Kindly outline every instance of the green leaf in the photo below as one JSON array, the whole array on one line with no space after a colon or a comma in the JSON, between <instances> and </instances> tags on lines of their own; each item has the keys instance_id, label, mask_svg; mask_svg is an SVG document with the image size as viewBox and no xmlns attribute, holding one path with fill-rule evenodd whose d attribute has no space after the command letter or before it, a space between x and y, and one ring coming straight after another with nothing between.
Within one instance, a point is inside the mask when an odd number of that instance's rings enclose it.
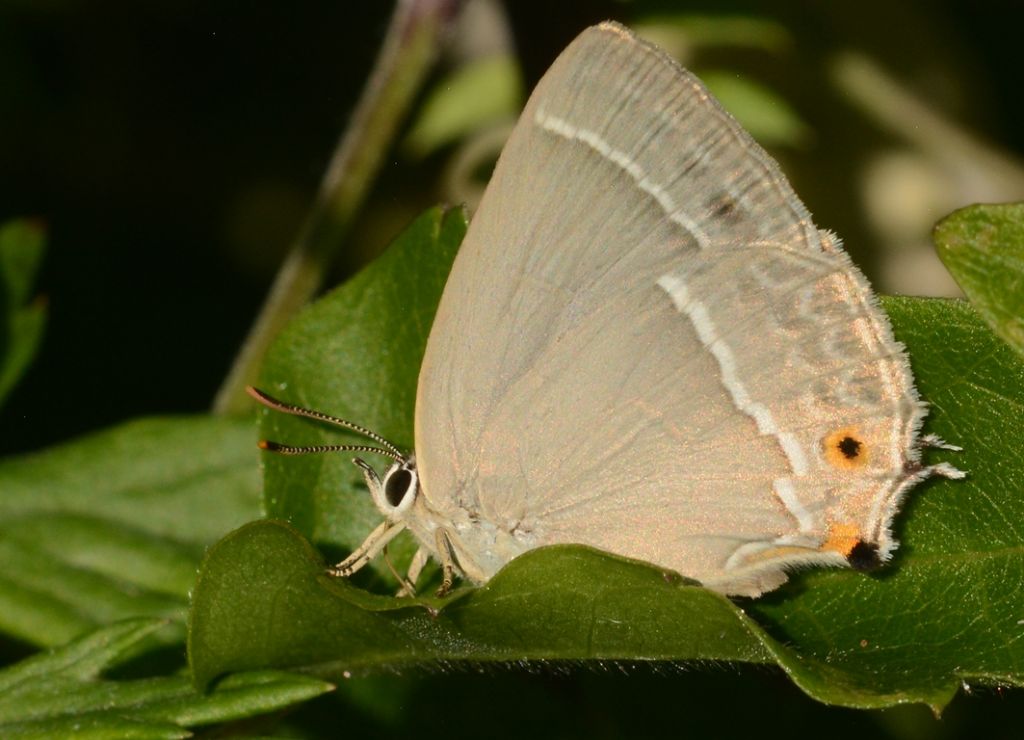
<instances>
[{"instance_id":1,"label":"green leaf","mask_svg":"<svg viewBox=\"0 0 1024 740\"><path fill-rule=\"evenodd\" d=\"M734 602L668 579L657 569L575 547L552 548L523 555L481 589L462 588L445 601L393 599L323 575L323 553L332 560L356 546L380 520L347 456L265 457L268 503L318 545L319 553L284 523L263 522L240 529L209 552L194 594L189 656L198 681L207 681L223 672L261 667L299 667L336 680L351 672L451 662L621 660L774 662L806 692L819 700L855 707L879 707L912 701L942 708L963 682L1024 685L1024 648L1018 640L1024 594L1024 466L1018 451L1024 444L1024 363L992 335L965 302L921 299L883 300L898 337L908 345L920 391L932 406L926 430L964 447L964 453L928 452L929 460L947 459L969 472L966 481L933 479L915 489L896 524L901 547L891 565L872 576L844 570L807 572L761 600ZM409 445L419 360L436 299L450 263L451 250L442 246L443 220L435 210L422 220L378 262L309 311L270 353L265 381L288 400L364 422ZM293 444L338 442L346 436L305 420L270 413L263 425L269 436Z\"/></svg>"},{"instance_id":2,"label":"green leaf","mask_svg":"<svg viewBox=\"0 0 1024 740\"><path fill-rule=\"evenodd\" d=\"M970 206L956 211L938 223L934 232L934 238L940 258L984 319L995 332L1020 353L1024 355L1024 203Z\"/></svg>"},{"instance_id":3,"label":"green leaf","mask_svg":"<svg viewBox=\"0 0 1024 740\"><path fill-rule=\"evenodd\" d=\"M260 380L263 389L286 400L358 422L407 449L411 449L416 380L432 321L448 272L467 226L463 211L432 209L415 221L381 257L345 284L302 312L278 338L265 359ZM264 456L265 506L268 516L287 519L315 543L331 546L337 555L356 547L380 519L357 468L351 464L352 455L310 455L290 458L269 454ZM267 410L261 427L265 438L300 445L340 442L366 443L366 439ZM404 536L390 548L399 561L412 555L412 540ZM383 564L377 563L380 575L387 574Z\"/></svg>"},{"instance_id":4,"label":"green leaf","mask_svg":"<svg viewBox=\"0 0 1024 740\"><path fill-rule=\"evenodd\" d=\"M177 620L158 633L160 642L174 643L182 639L187 600L204 547L241 524L260 515L255 435L251 422L204 418L139 420L49 450L0 461L0 630L38 645L58 645L103 623L134 616L159 616Z\"/></svg>"},{"instance_id":5,"label":"green leaf","mask_svg":"<svg viewBox=\"0 0 1024 740\"><path fill-rule=\"evenodd\" d=\"M404 143L405 148L415 157L422 157L478 129L502 120L513 120L521 110L524 94L522 81L516 60L510 55L495 55L470 62L450 73L430 91Z\"/></svg>"},{"instance_id":6,"label":"green leaf","mask_svg":"<svg viewBox=\"0 0 1024 740\"><path fill-rule=\"evenodd\" d=\"M45 233L41 224L28 220L9 221L0 227L0 309L3 313L0 317L0 405L28 368L37 351L42 339L45 322L45 304L40 301L31 302L33 283L44 253Z\"/></svg>"},{"instance_id":7,"label":"green leaf","mask_svg":"<svg viewBox=\"0 0 1024 740\"><path fill-rule=\"evenodd\" d=\"M118 681L103 679L101 673L135 655L138 645L163 626L160 620L139 619L122 621L86 635L65 646L40 654L0 672L0 737L110 737L177 738L190 736L187 727L232 721L280 709L330 691L334 686L311 678L278 672L258 672L231 676L207 695L196 691L185 675Z\"/></svg>"},{"instance_id":8,"label":"green leaf","mask_svg":"<svg viewBox=\"0 0 1024 740\"><path fill-rule=\"evenodd\" d=\"M725 598L698 587L680 585L682 579L652 567L577 546L560 546L534 551L514 560L482 589L464 587L441 602L434 598L398 599L371 594L347 582L326 575L323 562L300 534L283 522L265 521L246 525L209 550L193 600L189 652L195 680L202 685L224 672L268 666L290 666L342 679L352 672L413 664L430 665L443 661L498 662L595 659L672 660L684 657L761 662L770 660L760 630Z\"/></svg>"}]
</instances>

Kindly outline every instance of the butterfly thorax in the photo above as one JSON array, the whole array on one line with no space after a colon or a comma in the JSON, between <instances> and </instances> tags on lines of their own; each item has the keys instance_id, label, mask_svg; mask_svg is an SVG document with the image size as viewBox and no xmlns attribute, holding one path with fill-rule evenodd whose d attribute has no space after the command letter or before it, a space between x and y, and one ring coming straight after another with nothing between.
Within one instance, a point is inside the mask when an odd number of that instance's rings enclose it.
<instances>
[{"instance_id":1,"label":"butterfly thorax","mask_svg":"<svg viewBox=\"0 0 1024 740\"><path fill-rule=\"evenodd\" d=\"M441 511L434 509L426 496L420 491L415 503L406 520L409 529L420 543L438 561L442 560L439 548L447 544L455 564L464 577L478 584L486 582L511 559L538 546L535 535L526 528L495 523L476 511L456 505ZM443 539L437 535L443 532Z\"/></svg>"}]
</instances>

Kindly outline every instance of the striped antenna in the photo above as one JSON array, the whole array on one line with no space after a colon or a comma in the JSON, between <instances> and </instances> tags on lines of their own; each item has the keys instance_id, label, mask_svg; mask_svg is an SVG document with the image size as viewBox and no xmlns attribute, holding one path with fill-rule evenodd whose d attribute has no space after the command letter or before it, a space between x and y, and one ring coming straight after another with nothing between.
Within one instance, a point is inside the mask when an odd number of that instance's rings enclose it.
<instances>
[{"instance_id":1,"label":"striped antenna","mask_svg":"<svg viewBox=\"0 0 1024 740\"><path fill-rule=\"evenodd\" d=\"M400 462L408 459L395 445L376 433L362 426L341 418L281 401L254 387L249 386L245 389L249 395L268 408L292 415L309 418L353 431L381 444L381 448L364 445L322 445L295 447L264 440L260 442L260 448L286 455L341 451L375 452Z\"/></svg>"}]
</instances>

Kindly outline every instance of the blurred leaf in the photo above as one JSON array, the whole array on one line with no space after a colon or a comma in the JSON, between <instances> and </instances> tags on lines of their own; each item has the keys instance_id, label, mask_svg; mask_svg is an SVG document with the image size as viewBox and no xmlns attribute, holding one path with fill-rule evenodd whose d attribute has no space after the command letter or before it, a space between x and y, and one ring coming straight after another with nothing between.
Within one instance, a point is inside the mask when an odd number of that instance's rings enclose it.
<instances>
[{"instance_id":1,"label":"blurred leaf","mask_svg":"<svg viewBox=\"0 0 1024 740\"><path fill-rule=\"evenodd\" d=\"M17 309L30 300L36 274L43 259L45 247L45 229L40 222L26 219L5 222L0 227L0 278L2 278L6 300L5 306L10 310Z\"/></svg>"},{"instance_id":2,"label":"blurred leaf","mask_svg":"<svg viewBox=\"0 0 1024 740\"><path fill-rule=\"evenodd\" d=\"M958 210L938 223L933 233L939 257L989 326L1018 352L1024 355L1024 203L975 205Z\"/></svg>"},{"instance_id":3,"label":"blurred leaf","mask_svg":"<svg viewBox=\"0 0 1024 740\"><path fill-rule=\"evenodd\" d=\"M756 49L778 54L793 45L792 36L786 26L773 20L752 15L706 15L683 13L647 14L631 25L637 34L667 51L685 66L690 65L695 50L725 46Z\"/></svg>"},{"instance_id":4,"label":"blurred leaf","mask_svg":"<svg viewBox=\"0 0 1024 740\"><path fill-rule=\"evenodd\" d=\"M189 655L199 682L227 671L273 666L300 667L334 679L349 671L422 664L532 660L688 660L775 661L807 693L822 701L862 708L916 701L942 708L964 681L1021 685L1024 647L1017 638L1024 604L1024 464L1018 451L1024 444L1024 364L989 332L965 302L890 298L883 302L899 338L908 345L921 393L932 404L927 430L965 447L963 454L940 453L970 473L967 481L932 480L916 488L896 525L902 545L892 565L873 577L846 570L800 573L784 588L756 601L731 602L701 589L667 581L660 570L575 547L552 548L523 555L481 589L463 588L443 602L428 598L411 601L376 595L324 576L321 557L287 525L265 521L239 530L210 551L194 596ZM364 422L406 445L410 443L417 372L434 306L447 273L458 228L433 210L371 267L304 314L273 349L266 365L265 382L288 400ZM267 501L334 557L357 545L380 520L347 457L266 457ZM264 423L269 436L300 445L345 439L304 420L273 414Z\"/></svg>"},{"instance_id":5,"label":"blurred leaf","mask_svg":"<svg viewBox=\"0 0 1024 740\"><path fill-rule=\"evenodd\" d=\"M33 285L45 250L45 232L40 223L29 220L16 220L0 225L0 309L3 313L0 317L0 405L28 368L37 351L42 339L45 322L45 304L40 301L30 302Z\"/></svg>"},{"instance_id":6,"label":"blurred leaf","mask_svg":"<svg viewBox=\"0 0 1024 740\"><path fill-rule=\"evenodd\" d=\"M469 62L442 79L429 93L404 143L411 155L420 158L478 129L504 119L514 119L522 108L524 94L523 85L516 60L511 55L497 55Z\"/></svg>"},{"instance_id":7,"label":"blurred leaf","mask_svg":"<svg viewBox=\"0 0 1024 740\"><path fill-rule=\"evenodd\" d=\"M0 737L67 737L178 738L191 736L186 727L231 721L273 711L314 697L333 689L331 685L311 678L278 672L265 672L234 675L220 684L210 694L197 693L186 676L176 676L118 681L101 679L102 672L135 653L135 646L161 626L161 620L137 619L120 622L86 635L65 646L39 655L0 671Z\"/></svg>"},{"instance_id":8,"label":"blurred leaf","mask_svg":"<svg viewBox=\"0 0 1024 740\"><path fill-rule=\"evenodd\" d=\"M727 71L702 71L699 76L711 92L756 140L764 146L783 146L798 147L806 145L811 136L811 130L783 98L768 88L748 78Z\"/></svg>"},{"instance_id":9,"label":"blurred leaf","mask_svg":"<svg viewBox=\"0 0 1024 740\"><path fill-rule=\"evenodd\" d=\"M233 528L260 515L255 436L251 422L207 418L138 420L46 451L0 460L0 630L38 645L57 645L107 622L133 616L162 616L179 621L160 632L161 641L181 640L187 600L204 547Z\"/></svg>"}]
</instances>

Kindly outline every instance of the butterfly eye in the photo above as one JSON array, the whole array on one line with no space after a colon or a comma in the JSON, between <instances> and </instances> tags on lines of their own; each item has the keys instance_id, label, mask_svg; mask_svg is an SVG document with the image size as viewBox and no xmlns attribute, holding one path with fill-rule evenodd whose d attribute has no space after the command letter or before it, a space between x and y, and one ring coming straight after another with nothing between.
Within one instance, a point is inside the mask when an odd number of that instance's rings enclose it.
<instances>
[{"instance_id":1,"label":"butterfly eye","mask_svg":"<svg viewBox=\"0 0 1024 740\"><path fill-rule=\"evenodd\" d=\"M414 471L404 464L394 465L388 472L383 483L384 500L392 508L402 512L410 506L414 498L417 484L417 478Z\"/></svg>"}]
</instances>

